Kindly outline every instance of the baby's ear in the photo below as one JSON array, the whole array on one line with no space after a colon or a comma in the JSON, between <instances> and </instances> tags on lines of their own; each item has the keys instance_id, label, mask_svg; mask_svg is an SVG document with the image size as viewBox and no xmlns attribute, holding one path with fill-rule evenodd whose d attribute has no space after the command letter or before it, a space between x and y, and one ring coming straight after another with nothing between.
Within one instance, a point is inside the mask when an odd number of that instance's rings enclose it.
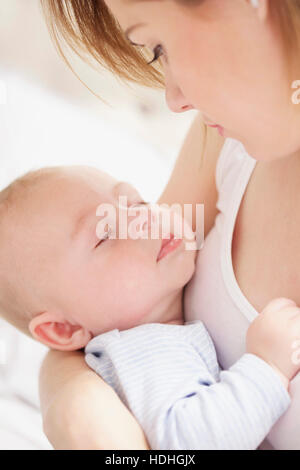
<instances>
[{"instance_id":1,"label":"baby's ear","mask_svg":"<svg viewBox=\"0 0 300 470\"><path fill-rule=\"evenodd\" d=\"M92 334L85 328L79 325L73 325L63 318L60 314L47 312L43 312L34 317L29 324L29 329L33 337L51 348L64 351L68 351L77 350L85 347L92 337Z\"/></svg>"}]
</instances>

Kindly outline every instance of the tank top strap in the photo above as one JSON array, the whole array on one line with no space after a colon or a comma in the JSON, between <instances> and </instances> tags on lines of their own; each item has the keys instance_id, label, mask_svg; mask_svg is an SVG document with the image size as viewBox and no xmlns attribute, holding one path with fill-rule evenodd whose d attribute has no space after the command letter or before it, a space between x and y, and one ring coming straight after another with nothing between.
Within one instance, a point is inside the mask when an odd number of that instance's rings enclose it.
<instances>
[{"instance_id":1,"label":"tank top strap","mask_svg":"<svg viewBox=\"0 0 300 470\"><path fill-rule=\"evenodd\" d=\"M219 195L217 203L217 207L220 211L216 219L216 227L220 234L220 255L221 267L224 283L232 299L240 311L251 321L257 316L257 312L249 302L241 291L234 274L232 262L232 240L237 216L243 196L245 192L252 173L257 161L247 153L242 143L234 139L228 139L224 145L217 164L216 176Z\"/></svg>"},{"instance_id":2,"label":"tank top strap","mask_svg":"<svg viewBox=\"0 0 300 470\"><path fill-rule=\"evenodd\" d=\"M253 158L249 156L241 142L232 138L227 138L220 153L216 167L216 185L219 197L218 196L217 207L221 213L225 214L233 194L233 188L245 164L245 160L251 160L251 162L256 162Z\"/></svg>"}]
</instances>

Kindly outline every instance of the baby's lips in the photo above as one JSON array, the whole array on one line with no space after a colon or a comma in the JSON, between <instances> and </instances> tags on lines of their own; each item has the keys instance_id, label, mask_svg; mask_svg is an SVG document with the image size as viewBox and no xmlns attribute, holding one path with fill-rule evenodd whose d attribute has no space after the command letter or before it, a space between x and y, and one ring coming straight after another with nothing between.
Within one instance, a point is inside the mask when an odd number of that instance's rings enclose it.
<instances>
[{"instance_id":1,"label":"baby's lips","mask_svg":"<svg viewBox=\"0 0 300 470\"><path fill-rule=\"evenodd\" d=\"M292 300L287 298L281 297L282 298L277 298L270 301L264 309L263 311L267 310L277 311L285 307L293 306L297 306L296 302L295 302Z\"/></svg>"}]
</instances>

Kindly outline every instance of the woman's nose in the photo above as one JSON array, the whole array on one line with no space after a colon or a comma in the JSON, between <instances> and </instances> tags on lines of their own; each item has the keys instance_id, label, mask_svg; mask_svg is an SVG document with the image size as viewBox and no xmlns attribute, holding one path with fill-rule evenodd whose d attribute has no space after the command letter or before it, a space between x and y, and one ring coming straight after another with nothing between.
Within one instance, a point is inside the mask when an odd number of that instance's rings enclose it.
<instances>
[{"instance_id":1,"label":"woman's nose","mask_svg":"<svg viewBox=\"0 0 300 470\"><path fill-rule=\"evenodd\" d=\"M165 82L166 86L165 95L167 104L170 110L174 112L179 113L194 109L194 107L190 104L188 102L181 91L179 87L168 77Z\"/></svg>"}]
</instances>

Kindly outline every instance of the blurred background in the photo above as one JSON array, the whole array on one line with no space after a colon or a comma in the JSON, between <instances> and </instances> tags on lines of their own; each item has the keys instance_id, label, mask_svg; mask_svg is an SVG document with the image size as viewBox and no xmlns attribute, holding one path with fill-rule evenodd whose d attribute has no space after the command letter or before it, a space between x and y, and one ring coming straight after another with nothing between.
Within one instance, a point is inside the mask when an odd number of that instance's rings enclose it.
<instances>
[{"instance_id":1,"label":"blurred background","mask_svg":"<svg viewBox=\"0 0 300 470\"><path fill-rule=\"evenodd\" d=\"M133 85L127 86L117 80L105 70L97 72L76 59L74 68L82 80L109 104L104 103L93 95L70 70L58 55L49 36L38 0L0 0L0 119L1 153L0 190L23 172L44 166L63 164L86 164L95 166L135 185L146 200L155 201L161 193L168 179L187 131L196 114L194 110L187 113L177 114L170 111L165 102L164 92ZM39 368L47 348L22 335L0 319L0 449L51 449L51 445L43 434L39 409L38 390L38 378Z\"/></svg>"}]
</instances>

